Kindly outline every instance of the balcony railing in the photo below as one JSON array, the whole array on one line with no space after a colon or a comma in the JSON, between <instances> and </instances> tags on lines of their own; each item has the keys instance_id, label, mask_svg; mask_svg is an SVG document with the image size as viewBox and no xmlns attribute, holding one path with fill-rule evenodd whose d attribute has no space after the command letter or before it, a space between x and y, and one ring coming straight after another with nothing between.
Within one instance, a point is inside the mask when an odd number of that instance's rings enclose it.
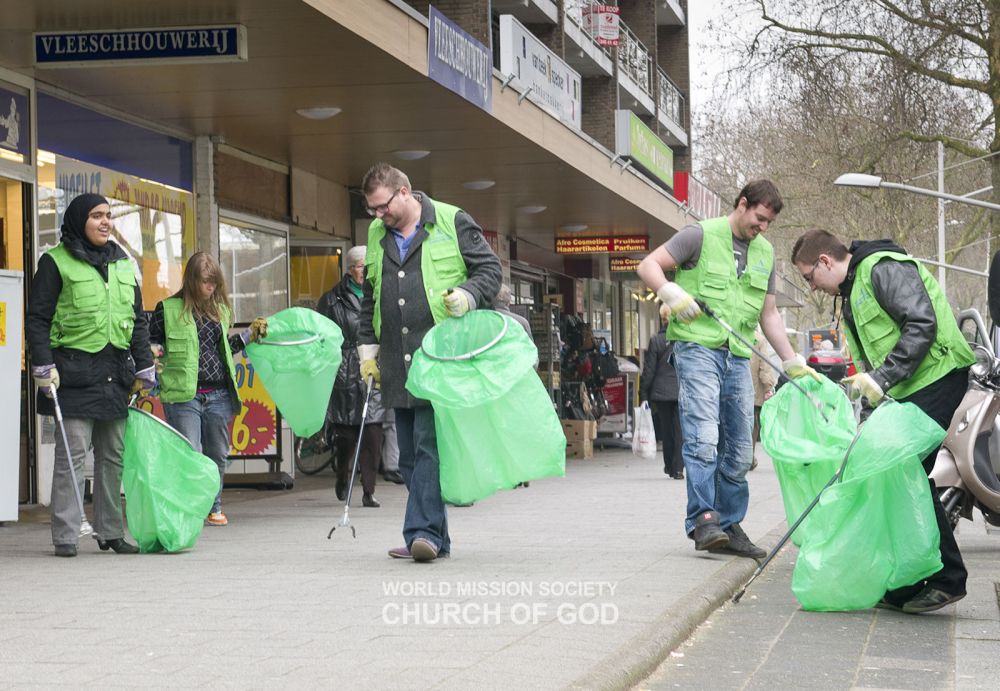
<instances>
[{"instance_id":1,"label":"balcony railing","mask_svg":"<svg viewBox=\"0 0 1000 691\"><path fill-rule=\"evenodd\" d=\"M679 88L674 84L659 66L657 66L657 79L658 83L657 100L657 106L663 114L682 129L686 131L685 118L685 99Z\"/></svg>"},{"instance_id":2,"label":"balcony railing","mask_svg":"<svg viewBox=\"0 0 1000 691\"><path fill-rule=\"evenodd\" d=\"M618 64L620 71L629 77L639 88L643 92L653 99L653 59L650 52L628 27L624 22L619 22Z\"/></svg>"},{"instance_id":3,"label":"balcony railing","mask_svg":"<svg viewBox=\"0 0 1000 691\"><path fill-rule=\"evenodd\" d=\"M583 18L585 8L586 8L608 3L598 0L565 0L565 9L566 17L571 20L590 41L604 53L611 57L608 48L598 43L597 39L593 32L586 27Z\"/></svg>"}]
</instances>

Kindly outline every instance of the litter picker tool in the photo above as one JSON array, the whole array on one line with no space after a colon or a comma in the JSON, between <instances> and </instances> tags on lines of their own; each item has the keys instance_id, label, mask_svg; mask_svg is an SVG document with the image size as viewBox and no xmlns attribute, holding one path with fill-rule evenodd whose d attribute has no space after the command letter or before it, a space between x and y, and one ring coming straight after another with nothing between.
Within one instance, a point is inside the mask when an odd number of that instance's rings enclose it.
<instances>
[{"instance_id":1,"label":"litter picker tool","mask_svg":"<svg viewBox=\"0 0 1000 691\"><path fill-rule=\"evenodd\" d=\"M86 517L75 470L72 453L67 436L55 386L49 386L52 400L54 405L55 415L62 438L69 466L71 480L81 516L81 523L79 532L79 536L85 536L93 533L93 529Z\"/></svg>"},{"instance_id":2,"label":"litter picker tool","mask_svg":"<svg viewBox=\"0 0 1000 691\"><path fill-rule=\"evenodd\" d=\"M353 461L351 475L348 487L347 497L344 508L344 512L340 522L334 525L328 533L329 540L337 527L350 527L352 533L352 537L356 537L356 532L354 526L350 523L349 513L350 503L354 484L357 473L357 469L360 452L364 436L363 432L373 388L373 378L370 374L366 381L367 390L362 413L362 417Z\"/></svg>"},{"instance_id":3,"label":"litter picker tool","mask_svg":"<svg viewBox=\"0 0 1000 691\"><path fill-rule=\"evenodd\" d=\"M842 479L850 454L860 437L862 430L859 428L845 454L842 462L837 471L823 487L794 523L773 548L760 564L747 582L732 598L732 603L738 603L748 588L761 573L782 548L799 526L818 503L824 492L834 484Z\"/></svg>"},{"instance_id":4,"label":"litter picker tool","mask_svg":"<svg viewBox=\"0 0 1000 691\"><path fill-rule=\"evenodd\" d=\"M695 299L696 303L703 312L714 319L728 332L746 346L764 362L778 373L779 377L783 378L804 394L817 409L819 413L827 423L831 422L824 411L824 405L800 384L790 377L780 368L775 365L751 343L729 325L710 307L700 299Z\"/></svg>"}]
</instances>

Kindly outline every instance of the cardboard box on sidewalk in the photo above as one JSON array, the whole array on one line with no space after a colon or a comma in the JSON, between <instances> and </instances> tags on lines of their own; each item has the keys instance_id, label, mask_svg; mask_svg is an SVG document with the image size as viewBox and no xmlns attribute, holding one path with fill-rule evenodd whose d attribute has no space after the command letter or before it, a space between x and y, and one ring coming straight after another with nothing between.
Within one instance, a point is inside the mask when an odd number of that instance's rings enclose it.
<instances>
[{"instance_id":1,"label":"cardboard box on sidewalk","mask_svg":"<svg viewBox=\"0 0 1000 691\"><path fill-rule=\"evenodd\" d=\"M590 459L593 455L593 440L596 436L597 430L597 422L592 420L576 420L564 419L560 421L567 441L566 457Z\"/></svg>"}]
</instances>

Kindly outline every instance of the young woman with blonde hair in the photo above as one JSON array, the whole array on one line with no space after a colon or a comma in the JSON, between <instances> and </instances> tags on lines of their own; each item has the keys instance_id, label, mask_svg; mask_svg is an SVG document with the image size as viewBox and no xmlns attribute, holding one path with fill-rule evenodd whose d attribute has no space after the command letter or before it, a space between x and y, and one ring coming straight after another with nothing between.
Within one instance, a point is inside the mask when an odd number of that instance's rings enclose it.
<instances>
[{"instance_id":1,"label":"young woman with blonde hair","mask_svg":"<svg viewBox=\"0 0 1000 691\"><path fill-rule=\"evenodd\" d=\"M232 320L232 311L225 280L218 262L206 252L197 252L188 261L184 271L181 290L156 305L150 324L150 341L163 347L160 378L160 396L168 423L187 437L195 449L212 459L219 467L220 489L207 520L209 525L222 526L229 523L221 508L221 493L230 445L229 424L242 405L238 396L232 354L241 351L252 340L258 340L267 334L267 321L259 317L241 334L227 336Z\"/></svg>"}]
</instances>

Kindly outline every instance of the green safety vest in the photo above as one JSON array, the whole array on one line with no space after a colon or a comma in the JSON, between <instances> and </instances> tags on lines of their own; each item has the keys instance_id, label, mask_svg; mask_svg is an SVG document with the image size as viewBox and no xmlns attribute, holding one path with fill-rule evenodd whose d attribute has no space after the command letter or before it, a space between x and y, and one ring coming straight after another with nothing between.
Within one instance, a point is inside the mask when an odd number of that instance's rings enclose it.
<instances>
[{"instance_id":1,"label":"green safety vest","mask_svg":"<svg viewBox=\"0 0 1000 691\"><path fill-rule=\"evenodd\" d=\"M183 299L179 297L172 297L163 301L165 341L162 363L160 398L164 403L182 403L194 399L197 388L200 349L196 323L192 315L183 311ZM234 389L236 380L234 364L227 337L228 331L231 324L231 314L224 304L219 306L222 335L219 346L229 377Z\"/></svg>"},{"instance_id":2,"label":"green safety vest","mask_svg":"<svg viewBox=\"0 0 1000 691\"><path fill-rule=\"evenodd\" d=\"M852 353L863 354L873 369L881 366L900 338L900 327L875 299L871 277L873 267L883 258L910 263L917 268L934 309L937 326L935 340L912 376L891 387L887 393L896 399L906 397L947 375L952 370L970 366L976 359L960 330L946 297L939 284L919 261L898 252L882 251L864 258L857 266L853 285L849 297L856 334L850 329L844 330ZM863 349L858 348L858 339Z\"/></svg>"},{"instance_id":3,"label":"green safety vest","mask_svg":"<svg viewBox=\"0 0 1000 691\"><path fill-rule=\"evenodd\" d=\"M106 282L95 267L75 257L61 243L46 253L54 260L62 280L62 289L58 298L50 329L50 344L52 348L66 347L93 353L103 350L109 343L121 350L127 350L130 346L135 319L134 313L136 277L131 263L124 257L108 264L108 278Z\"/></svg>"},{"instance_id":4,"label":"green safety vest","mask_svg":"<svg viewBox=\"0 0 1000 691\"><path fill-rule=\"evenodd\" d=\"M421 242L421 272L427 300L435 325L448 317L442 297L445 291L466 282L468 275L467 268L462 257L455 227L455 217L460 208L430 199L435 210L436 222L423 224L423 228L429 235ZM381 219L376 219L369 225L366 261L367 279L372 283L374 303L373 326L376 338L380 338L381 324L381 312L380 305L382 268L384 251L381 243L388 232Z\"/></svg>"},{"instance_id":5,"label":"green safety vest","mask_svg":"<svg viewBox=\"0 0 1000 691\"><path fill-rule=\"evenodd\" d=\"M677 267L676 282L690 294L704 301L728 324L749 343L755 342L755 330L762 311L773 266L773 247L763 236L759 235L749 243L746 267L742 275L737 277L733 251L732 233L727 216L701 221L703 240L699 260L693 269L687 270ZM672 318L668 327L668 339L698 343L713 350L728 342L728 348L733 355L750 358L752 350L723 328L715 319L704 316L686 324Z\"/></svg>"}]
</instances>

